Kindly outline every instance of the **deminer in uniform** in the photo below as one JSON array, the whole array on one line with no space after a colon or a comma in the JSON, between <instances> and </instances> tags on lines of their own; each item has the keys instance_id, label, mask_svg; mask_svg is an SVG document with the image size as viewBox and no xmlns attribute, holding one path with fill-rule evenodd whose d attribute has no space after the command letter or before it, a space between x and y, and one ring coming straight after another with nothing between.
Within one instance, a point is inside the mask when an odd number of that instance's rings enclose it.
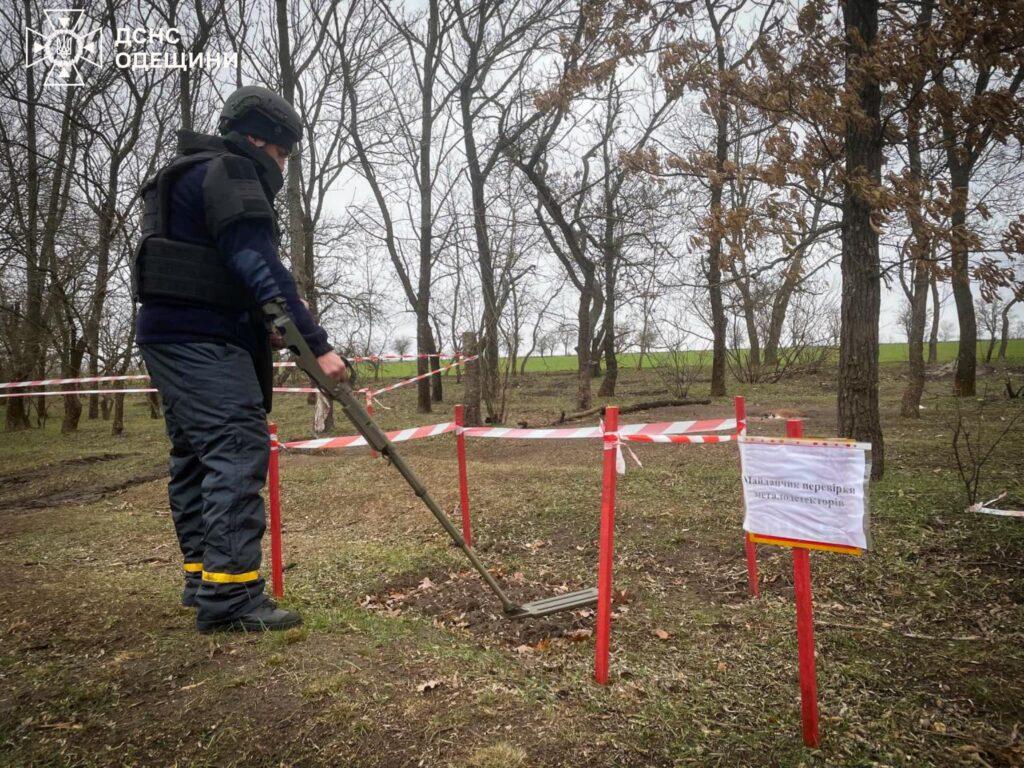
<instances>
[{"instance_id":1,"label":"deminer in uniform","mask_svg":"<svg viewBox=\"0 0 1024 768\"><path fill-rule=\"evenodd\" d=\"M177 155L143 186L144 218L133 270L133 292L141 307L137 322L137 339L152 380L162 397L167 434L171 442L169 496L171 512L184 561L183 605L195 607L198 631L283 629L301 624L299 615L277 607L265 593L260 567L265 518L261 492L269 459L267 419L272 393L272 347L259 306L281 300L328 376L345 381L349 371L297 294L295 284L278 255L279 234L272 202L283 184L284 163L302 136L300 118L288 101L266 89L249 85L234 92L224 103L218 126L220 137L180 130Z\"/></svg>"}]
</instances>

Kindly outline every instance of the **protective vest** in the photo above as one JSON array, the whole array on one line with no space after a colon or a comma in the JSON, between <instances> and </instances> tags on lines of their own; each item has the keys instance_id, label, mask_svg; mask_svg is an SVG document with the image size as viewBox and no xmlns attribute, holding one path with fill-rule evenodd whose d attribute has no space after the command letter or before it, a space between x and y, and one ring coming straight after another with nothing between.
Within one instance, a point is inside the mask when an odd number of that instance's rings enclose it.
<instances>
[{"instance_id":1,"label":"protective vest","mask_svg":"<svg viewBox=\"0 0 1024 768\"><path fill-rule=\"evenodd\" d=\"M160 300L189 305L195 304L239 311L254 308L254 302L247 289L226 267L224 258L212 244L226 227L240 220L268 221L277 233L272 201L281 184L280 172L268 157L264 160L257 151L249 152L244 137L229 135L223 138L180 131L179 136L179 154L143 185L142 196L144 205L141 238L134 258L132 274L133 297L138 301ZM204 211L211 242L206 245L171 239L169 232L171 190L175 180L194 165L210 162L203 182Z\"/></svg>"}]
</instances>

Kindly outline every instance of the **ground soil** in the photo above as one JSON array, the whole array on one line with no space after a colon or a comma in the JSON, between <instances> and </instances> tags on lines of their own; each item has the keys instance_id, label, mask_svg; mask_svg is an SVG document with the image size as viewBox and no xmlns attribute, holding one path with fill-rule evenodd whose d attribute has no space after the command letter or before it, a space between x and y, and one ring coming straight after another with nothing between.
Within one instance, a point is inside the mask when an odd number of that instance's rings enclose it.
<instances>
[{"instance_id":1,"label":"ground soil","mask_svg":"<svg viewBox=\"0 0 1024 768\"><path fill-rule=\"evenodd\" d=\"M873 548L865 557L812 555L823 747L809 751L800 744L791 559L783 550L760 547L761 599L747 596L736 446L633 446L643 466L630 460L618 494L611 682L605 687L592 683L594 617L590 609L513 623L393 470L363 451L282 456L287 605L305 615L305 627L271 636L198 635L179 601L180 562L166 503L166 438L141 401L129 407L126 436L112 439L107 422L85 420L79 433L61 437L56 426L19 434L0 447L0 565L7 581L0 602L0 765L21 766L511 766L1024 766L1024 527L1019 520L968 514L950 448L957 408L944 381L930 381L920 420L899 419L900 370L883 365L882 390L888 465L885 479L871 487ZM527 601L595 584L601 450L593 441L469 441L469 468L474 531L480 554L514 599ZM766 385L733 387L747 398L752 433L782 434L786 417L803 416L807 435L834 435L834 390L828 373ZM570 406L572 374L530 374L510 391L510 423L547 424ZM450 435L400 446L443 507L457 517L454 438ZM996 449L984 472L983 494L1024 498L1024 417ZM960 415L987 439L1024 408L1003 398L1001 371L982 381L980 400L959 406ZM450 383L434 414L417 414L412 390L393 392L380 419L387 429L449 420L461 389ZM731 401L717 398L711 405L630 414L630 422L731 415ZM645 401L658 392L656 375L624 367L616 403ZM287 439L307 436L311 412L298 397L280 404L274 416Z\"/></svg>"}]
</instances>

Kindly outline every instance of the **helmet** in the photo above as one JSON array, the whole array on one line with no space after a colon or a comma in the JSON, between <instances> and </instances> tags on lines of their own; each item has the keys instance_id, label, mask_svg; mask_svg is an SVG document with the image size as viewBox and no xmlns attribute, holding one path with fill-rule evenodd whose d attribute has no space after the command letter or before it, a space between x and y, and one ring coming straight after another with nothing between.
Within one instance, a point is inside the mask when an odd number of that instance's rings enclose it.
<instances>
[{"instance_id":1,"label":"helmet","mask_svg":"<svg viewBox=\"0 0 1024 768\"><path fill-rule=\"evenodd\" d=\"M236 90L226 99L219 118L218 129L222 135L235 131L257 137L278 145L290 152L293 146L300 141L302 130L301 119L291 104L281 96L268 89L258 86L245 86Z\"/></svg>"}]
</instances>

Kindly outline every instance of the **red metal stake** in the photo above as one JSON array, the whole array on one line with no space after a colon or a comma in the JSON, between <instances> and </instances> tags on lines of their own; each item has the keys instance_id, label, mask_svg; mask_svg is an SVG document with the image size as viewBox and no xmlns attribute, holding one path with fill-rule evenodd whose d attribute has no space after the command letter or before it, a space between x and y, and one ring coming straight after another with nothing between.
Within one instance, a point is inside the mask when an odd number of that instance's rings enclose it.
<instances>
[{"instance_id":1,"label":"red metal stake","mask_svg":"<svg viewBox=\"0 0 1024 768\"><path fill-rule=\"evenodd\" d=\"M613 541L616 484L617 480L616 463L618 436L618 408L610 405L606 408L604 424L602 506L600 528L599 552L598 595L596 627L595 658L595 680L602 685L608 682L612 589Z\"/></svg>"},{"instance_id":2,"label":"red metal stake","mask_svg":"<svg viewBox=\"0 0 1024 768\"><path fill-rule=\"evenodd\" d=\"M458 465L458 474L462 523L462 532L463 538L468 545L472 545L472 535L469 500L467 464L466 459L465 439L462 429L464 422L464 408L463 404L456 404L454 415L456 430L456 434Z\"/></svg>"},{"instance_id":3,"label":"red metal stake","mask_svg":"<svg viewBox=\"0 0 1024 768\"><path fill-rule=\"evenodd\" d=\"M371 392L366 392L366 410L369 415L373 416L374 412L373 407L373 400ZM372 458L378 458L379 454L375 450L371 448L370 453Z\"/></svg>"},{"instance_id":4,"label":"red metal stake","mask_svg":"<svg viewBox=\"0 0 1024 768\"><path fill-rule=\"evenodd\" d=\"M809 550L805 548L793 548L794 589L796 604L799 670L801 697L802 736L806 746L816 748L820 747L819 721L816 676L812 596L809 554ZM787 423L787 436L796 438L803 437L803 423L801 419L789 419Z\"/></svg>"},{"instance_id":5,"label":"red metal stake","mask_svg":"<svg viewBox=\"0 0 1024 768\"><path fill-rule=\"evenodd\" d=\"M281 515L279 468L280 444L278 438L277 427L275 423L270 423L269 428L271 445L268 472L268 490L270 506L271 562L272 584L272 593L275 598L282 598L284 594L283 573Z\"/></svg>"},{"instance_id":6,"label":"red metal stake","mask_svg":"<svg viewBox=\"0 0 1024 768\"><path fill-rule=\"evenodd\" d=\"M756 545L752 540L749 533L745 533L745 547L748 581L748 591L751 596L759 597L759 580ZM744 396L734 396L735 417L737 425L736 435L745 435L747 427L745 401Z\"/></svg>"}]
</instances>

